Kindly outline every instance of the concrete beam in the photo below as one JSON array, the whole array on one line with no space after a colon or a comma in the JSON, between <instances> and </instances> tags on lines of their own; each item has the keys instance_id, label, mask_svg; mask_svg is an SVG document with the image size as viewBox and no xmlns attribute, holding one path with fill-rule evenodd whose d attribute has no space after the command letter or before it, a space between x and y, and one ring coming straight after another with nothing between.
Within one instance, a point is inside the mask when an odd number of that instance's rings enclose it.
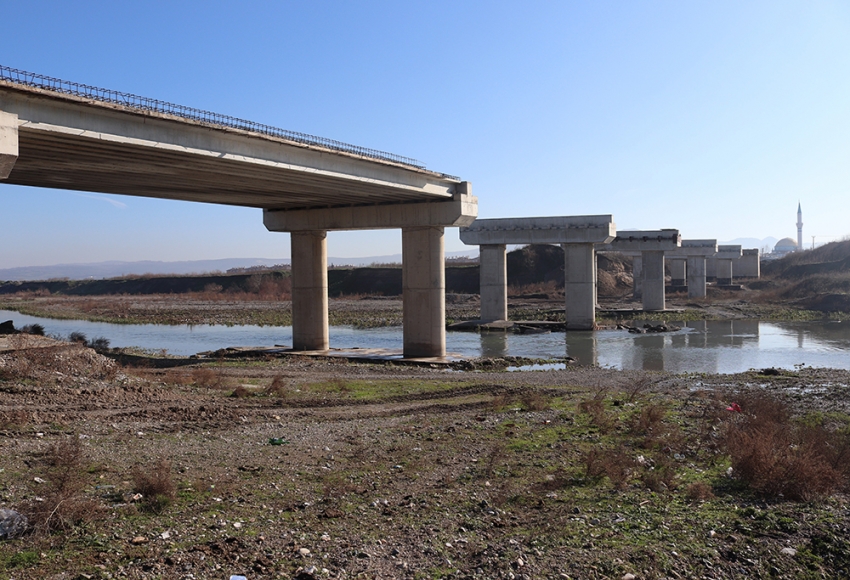
<instances>
[{"instance_id":1,"label":"concrete beam","mask_svg":"<svg viewBox=\"0 0 850 580\"><path fill-rule=\"evenodd\" d=\"M596 278L596 255L593 243L564 243L562 246L565 258L565 317L567 330L595 330L595 310L597 289Z\"/></svg>"},{"instance_id":2,"label":"concrete beam","mask_svg":"<svg viewBox=\"0 0 850 580\"><path fill-rule=\"evenodd\" d=\"M616 236L616 228L611 215L594 215L592 216L568 216L516 218L478 219L466 227L461 227L460 238L465 244L474 245L530 244L608 243Z\"/></svg>"},{"instance_id":3,"label":"concrete beam","mask_svg":"<svg viewBox=\"0 0 850 580\"><path fill-rule=\"evenodd\" d=\"M444 231L442 227L415 227L402 229L403 275L403 348L405 358L434 357L444 357L446 353L445 340L445 288Z\"/></svg>"},{"instance_id":4,"label":"concrete beam","mask_svg":"<svg viewBox=\"0 0 850 580\"><path fill-rule=\"evenodd\" d=\"M421 168L294 141L286 138L148 111L0 81L0 111L17 115L22 155L6 181L13 184L277 209L316 208L453 199L459 179Z\"/></svg>"},{"instance_id":5,"label":"concrete beam","mask_svg":"<svg viewBox=\"0 0 850 580\"><path fill-rule=\"evenodd\" d=\"M411 227L441 227L464 226L474 222L478 212L477 198L471 195L471 183L458 184L459 191L450 200L380 205L372 205L292 210L263 210L263 222L269 231L286 232L324 230L328 231L402 228Z\"/></svg>"},{"instance_id":6,"label":"concrete beam","mask_svg":"<svg viewBox=\"0 0 850 580\"><path fill-rule=\"evenodd\" d=\"M17 115L0 111L0 179L6 179L10 174L17 160L19 151L18 136L18 119Z\"/></svg>"},{"instance_id":7,"label":"concrete beam","mask_svg":"<svg viewBox=\"0 0 850 580\"><path fill-rule=\"evenodd\" d=\"M741 245L719 245L717 254L708 260L707 265L707 274L710 278L712 273L718 285L731 285L733 280L732 261L739 260L743 254Z\"/></svg>"},{"instance_id":8,"label":"concrete beam","mask_svg":"<svg viewBox=\"0 0 850 580\"><path fill-rule=\"evenodd\" d=\"M710 257L717 253L718 249L717 241L709 239L699 240L687 239L689 240L682 239L680 247L665 254L667 258L675 258L679 257L684 258L695 256Z\"/></svg>"},{"instance_id":9,"label":"concrete beam","mask_svg":"<svg viewBox=\"0 0 850 580\"><path fill-rule=\"evenodd\" d=\"M673 251L679 248L681 244L681 237L678 230L674 229L656 230L618 231L615 238L609 243L597 244L596 252L620 252L624 253L634 251L640 252L647 251Z\"/></svg>"},{"instance_id":10,"label":"concrete beam","mask_svg":"<svg viewBox=\"0 0 850 580\"><path fill-rule=\"evenodd\" d=\"M293 350L300 351L327 350L329 345L327 261L326 231L314 231L312 232L295 232L291 234L292 304Z\"/></svg>"},{"instance_id":11,"label":"concrete beam","mask_svg":"<svg viewBox=\"0 0 850 580\"><path fill-rule=\"evenodd\" d=\"M480 250L479 264L480 282L480 302L481 320L488 321L508 320L507 281L506 256L506 245L481 245Z\"/></svg>"}]
</instances>

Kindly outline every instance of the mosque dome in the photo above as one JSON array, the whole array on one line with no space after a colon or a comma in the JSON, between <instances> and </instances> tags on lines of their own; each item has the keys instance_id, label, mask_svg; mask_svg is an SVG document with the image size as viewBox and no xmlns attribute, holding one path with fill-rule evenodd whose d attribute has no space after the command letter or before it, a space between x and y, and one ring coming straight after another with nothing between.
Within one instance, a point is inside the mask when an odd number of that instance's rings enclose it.
<instances>
[{"instance_id":1,"label":"mosque dome","mask_svg":"<svg viewBox=\"0 0 850 580\"><path fill-rule=\"evenodd\" d=\"M797 242L790 237L786 237L777 242L774 248L774 252L782 254L787 253L793 252L797 250Z\"/></svg>"}]
</instances>

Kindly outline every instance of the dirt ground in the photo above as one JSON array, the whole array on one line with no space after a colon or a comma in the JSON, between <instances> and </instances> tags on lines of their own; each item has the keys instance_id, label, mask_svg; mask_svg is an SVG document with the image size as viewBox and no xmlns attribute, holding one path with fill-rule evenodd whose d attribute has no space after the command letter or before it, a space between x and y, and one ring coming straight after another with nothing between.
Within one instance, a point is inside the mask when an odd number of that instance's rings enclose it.
<instances>
[{"instance_id":1,"label":"dirt ground","mask_svg":"<svg viewBox=\"0 0 850 580\"><path fill-rule=\"evenodd\" d=\"M0 543L0 579L148 578L219 579L241 574L252 580L270 578L840 578L850 572L850 549L846 544L850 515L844 494L834 493L808 501L769 500L741 486L716 441L727 418L726 405L747 390L774 392L802 416L846 421L850 372L812 369L775 374L681 375L589 368L524 373L465 371L291 357L233 361L152 360L129 369L80 345L13 336L0 343L0 507L28 513L33 527L26 535ZM614 452L629 469L600 476L590 467L597 448ZM636 427L636 417L661 408L653 438Z\"/></svg>"}]
</instances>

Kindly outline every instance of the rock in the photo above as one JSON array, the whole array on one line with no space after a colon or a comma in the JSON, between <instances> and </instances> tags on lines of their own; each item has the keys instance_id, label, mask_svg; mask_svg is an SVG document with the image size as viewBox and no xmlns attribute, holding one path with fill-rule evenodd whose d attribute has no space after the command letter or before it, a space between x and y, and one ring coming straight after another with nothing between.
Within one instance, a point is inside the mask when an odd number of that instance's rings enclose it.
<instances>
[{"instance_id":1,"label":"rock","mask_svg":"<svg viewBox=\"0 0 850 580\"><path fill-rule=\"evenodd\" d=\"M0 511L0 539L12 539L21 536L26 530L28 526L28 519L22 514L14 510L3 508Z\"/></svg>"},{"instance_id":2,"label":"rock","mask_svg":"<svg viewBox=\"0 0 850 580\"><path fill-rule=\"evenodd\" d=\"M785 555L792 556L796 556L797 552L797 550L793 548L789 547L784 547L780 552Z\"/></svg>"},{"instance_id":3,"label":"rock","mask_svg":"<svg viewBox=\"0 0 850 580\"><path fill-rule=\"evenodd\" d=\"M309 549L305 548L299 548L298 552L300 556L305 557L309 556L311 553Z\"/></svg>"},{"instance_id":4,"label":"rock","mask_svg":"<svg viewBox=\"0 0 850 580\"><path fill-rule=\"evenodd\" d=\"M634 574L630 573L625 573L621 578L621 580L636 580L637 577Z\"/></svg>"},{"instance_id":5,"label":"rock","mask_svg":"<svg viewBox=\"0 0 850 580\"><path fill-rule=\"evenodd\" d=\"M131 544L135 545L139 545L144 544L148 542L147 538L143 536L136 536L131 540Z\"/></svg>"}]
</instances>

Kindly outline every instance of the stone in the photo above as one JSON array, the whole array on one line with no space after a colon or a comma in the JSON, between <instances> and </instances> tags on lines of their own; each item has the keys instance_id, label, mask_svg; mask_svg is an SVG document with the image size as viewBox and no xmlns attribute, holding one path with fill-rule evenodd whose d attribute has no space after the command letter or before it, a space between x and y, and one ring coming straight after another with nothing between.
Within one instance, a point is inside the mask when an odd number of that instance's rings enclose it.
<instances>
[{"instance_id":1,"label":"stone","mask_svg":"<svg viewBox=\"0 0 850 580\"><path fill-rule=\"evenodd\" d=\"M780 552L785 555L792 556L796 556L797 552L797 550L793 548L789 547L784 547Z\"/></svg>"},{"instance_id":2,"label":"stone","mask_svg":"<svg viewBox=\"0 0 850 580\"><path fill-rule=\"evenodd\" d=\"M305 548L299 548L298 552L300 556L305 557L309 556L311 553L309 549Z\"/></svg>"},{"instance_id":3,"label":"stone","mask_svg":"<svg viewBox=\"0 0 850 580\"><path fill-rule=\"evenodd\" d=\"M631 573L627 573L622 576L621 580L636 580L637 577L633 574Z\"/></svg>"},{"instance_id":4,"label":"stone","mask_svg":"<svg viewBox=\"0 0 850 580\"><path fill-rule=\"evenodd\" d=\"M3 508L0 511L0 539L12 539L21 536L25 532L28 527L28 519L22 514L14 510Z\"/></svg>"},{"instance_id":5,"label":"stone","mask_svg":"<svg viewBox=\"0 0 850 580\"><path fill-rule=\"evenodd\" d=\"M131 540L131 544L135 545L139 545L144 544L148 542L147 538L143 536L136 536Z\"/></svg>"}]
</instances>

